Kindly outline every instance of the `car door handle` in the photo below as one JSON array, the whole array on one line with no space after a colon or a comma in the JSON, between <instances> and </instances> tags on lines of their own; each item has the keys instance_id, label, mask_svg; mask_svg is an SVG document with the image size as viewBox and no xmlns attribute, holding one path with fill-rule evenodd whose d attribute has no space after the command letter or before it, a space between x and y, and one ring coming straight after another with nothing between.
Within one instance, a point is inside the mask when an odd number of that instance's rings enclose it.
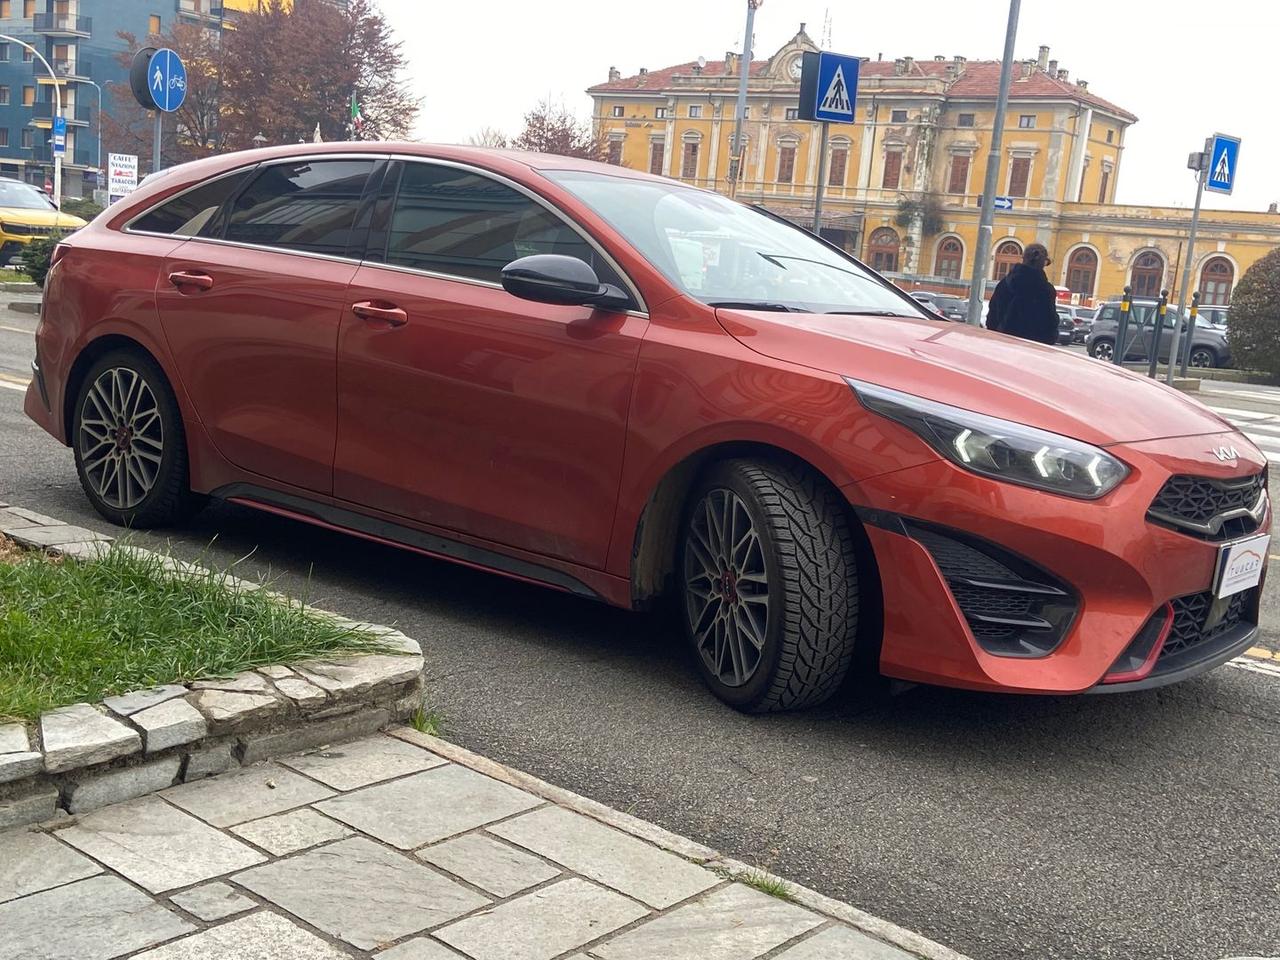
<instances>
[{"instance_id":1,"label":"car door handle","mask_svg":"<svg viewBox=\"0 0 1280 960\"><path fill-rule=\"evenodd\" d=\"M363 301L353 304L352 309L354 314L363 319L381 321L396 327L407 324L408 318L406 311L392 304L381 301Z\"/></svg>"},{"instance_id":2,"label":"car door handle","mask_svg":"<svg viewBox=\"0 0 1280 960\"><path fill-rule=\"evenodd\" d=\"M181 271L169 274L168 278L171 284L178 288L193 287L199 290L210 290L214 284L213 278L207 274Z\"/></svg>"}]
</instances>

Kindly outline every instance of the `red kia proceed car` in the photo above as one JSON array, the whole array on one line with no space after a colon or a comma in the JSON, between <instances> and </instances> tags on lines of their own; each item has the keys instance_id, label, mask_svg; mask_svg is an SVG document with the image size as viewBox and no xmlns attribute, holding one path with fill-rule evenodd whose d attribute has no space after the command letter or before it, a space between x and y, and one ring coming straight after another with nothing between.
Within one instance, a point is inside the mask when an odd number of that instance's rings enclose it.
<instances>
[{"instance_id":1,"label":"red kia proceed car","mask_svg":"<svg viewBox=\"0 0 1280 960\"><path fill-rule=\"evenodd\" d=\"M745 711L797 708L828 698L852 669L979 690L1050 694L1141 689L1189 677L1237 655L1255 635L1271 518L1264 456L1239 433L1196 401L1110 365L926 316L914 301L845 253L766 211L632 170L564 158L412 144L344 143L228 154L164 171L59 246L48 278L26 413L73 452L86 496L109 521L139 527L177 522L210 496L634 609L674 594L699 668L717 696Z\"/></svg>"}]
</instances>

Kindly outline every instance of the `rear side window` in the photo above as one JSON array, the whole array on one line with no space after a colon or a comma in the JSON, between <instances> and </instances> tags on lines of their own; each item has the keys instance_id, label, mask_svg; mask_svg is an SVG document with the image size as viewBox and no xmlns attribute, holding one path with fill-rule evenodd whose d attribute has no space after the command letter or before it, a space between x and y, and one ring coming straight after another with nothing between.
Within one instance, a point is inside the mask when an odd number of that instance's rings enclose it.
<instances>
[{"instance_id":1,"label":"rear side window","mask_svg":"<svg viewBox=\"0 0 1280 960\"><path fill-rule=\"evenodd\" d=\"M132 223L131 229L152 233L170 234L180 236L209 236L214 225L214 216L226 201L233 196L249 175L248 171L242 171L206 183L189 190L157 206Z\"/></svg>"},{"instance_id":2,"label":"rear side window","mask_svg":"<svg viewBox=\"0 0 1280 960\"><path fill-rule=\"evenodd\" d=\"M453 168L423 163L406 163L391 218L384 260L388 263L446 275L498 283L502 269L517 258L537 254L558 254L576 257L592 265L601 281L624 287L616 273L586 240L559 218L522 193L491 179ZM372 251L373 260L383 251Z\"/></svg>"},{"instance_id":3,"label":"rear side window","mask_svg":"<svg viewBox=\"0 0 1280 960\"><path fill-rule=\"evenodd\" d=\"M346 256L351 242L352 227L368 178L374 167L374 160L323 160L274 165L263 169L235 202L228 219L225 240L337 256Z\"/></svg>"}]
</instances>

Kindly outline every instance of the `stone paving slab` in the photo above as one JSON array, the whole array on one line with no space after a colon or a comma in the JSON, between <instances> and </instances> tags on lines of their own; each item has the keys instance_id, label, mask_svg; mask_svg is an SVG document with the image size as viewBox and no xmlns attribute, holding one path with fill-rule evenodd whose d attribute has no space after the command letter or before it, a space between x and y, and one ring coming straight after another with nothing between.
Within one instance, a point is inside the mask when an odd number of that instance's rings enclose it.
<instances>
[{"instance_id":1,"label":"stone paving slab","mask_svg":"<svg viewBox=\"0 0 1280 960\"><path fill-rule=\"evenodd\" d=\"M110 960L192 931L194 927L119 878L100 875L0 905L0 960Z\"/></svg>"},{"instance_id":2,"label":"stone paving slab","mask_svg":"<svg viewBox=\"0 0 1280 960\"><path fill-rule=\"evenodd\" d=\"M353 834L352 830L310 809L303 809L248 822L231 828L231 832L277 856L282 856L338 839L342 839Z\"/></svg>"},{"instance_id":3,"label":"stone paving slab","mask_svg":"<svg viewBox=\"0 0 1280 960\"><path fill-rule=\"evenodd\" d=\"M286 919L275 914L263 912L221 925L138 955L133 960L347 960L347 955L330 944Z\"/></svg>"},{"instance_id":4,"label":"stone paving slab","mask_svg":"<svg viewBox=\"0 0 1280 960\"><path fill-rule=\"evenodd\" d=\"M233 881L312 925L360 949L370 949L445 922L489 903L485 898L400 854L360 836L238 874Z\"/></svg>"},{"instance_id":5,"label":"stone paving slab","mask_svg":"<svg viewBox=\"0 0 1280 960\"><path fill-rule=\"evenodd\" d=\"M638 903L580 878L570 878L509 901L490 910L448 926L436 932L434 936L476 960L547 960L584 945L645 916L648 911ZM653 953L648 960L663 954Z\"/></svg>"},{"instance_id":6,"label":"stone paving slab","mask_svg":"<svg viewBox=\"0 0 1280 960\"><path fill-rule=\"evenodd\" d=\"M19 832L12 835L0 850L0 903L102 873L102 868L52 837L40 832Z\"/></svg>"},{"instance_id":7,"label":"stone paving slab","mask_svg":"<svg viewBox=\"0 0 1280 960\"><path fill-rule=\"evenodd\" d=\"M262 862L265 857L239 841L220 832L155 797L147 797L103 809L80 818L77 823L57 831L58 837L152 893L175 889L223 875Z\"/></svg>"},{"instance_id":8,"label":"stone paving slab","mask_svg":"<svg viewBox=\"0 0 1280 960\"><path fill-rule=\"evenodd\" d=\"M558 876L560 870L544 861L483 834L471 833L418 851L417 855L423 860L437 866L498 897L505 898Z\"/></svg>"},{"instance_id":9,"label":"stone paving slab","mask_svg":"<svg viewBox=\"0 0 1280 960\"><path fill-rule=\"evenodd\" d=\"M491 823L540 804L537 798L457 765L449 764L389 783L366 788L317 804L317 809L368 834L402 849L412 849ZM424 796L431 796L434 802L426 804L421 801Z\"/></svg>"},{"instance_id":10,"label":"stone paving slab","mask_svg":"<svg viewBox=\"0 0 1280 960\"><path fill-rule=\"evenodd\" d=\"M187 692L186 686L169 684L129 693L105 698L103 702L110 710L118 715L127 717L175 698L184 696Z\"/></svg>"},{"instance_id":11,"label":"stone paving slab","mask_svg":"<svg viewBox=\"0 0 1280 960\"><path fill-rule=\"evenodd\" d=\"M823 918L806 910L742 885L732 884L639 926L591 951L601 960L649 960L660 955L666 960L751 960L820 925Z\"/></svg>"},{"instance_id":12,"label":"stone paving slab","mask_svg":"<svg viewBox=\"0 0 1280 960\"><path fill-rule=\"evenodd\" d=\"M722 882L717 875L687 861L583 816L557 807L547 807L492 827L490 832L659 909L665 908Z\"/></svg>"},{"instance_id":13,"label":"stone paving slab","mask_svg":"<svg viewBox=\"0 0 1280 960\"><path fill-rule=\"evenodd\" d=\"M141 749L141 739L138 733L124 724L101 713L90 704L83 703L60 708L44 714L40 719L41 739L44 747L46 771L52 773L102 762L137 752Z\"/></svg>"},{"instance_id":14,"label":"stone paving slab","mask_svg":"<svg viewBox=\"0 0 1280 960\"><path fill-rule=\"evenodd\" d=\"M207 734L207 724L200 712L184 699L172 699L136 712L131 716L131 721L142 730L145 753L150 754L201 739Z\"/></svg>"},{"instance_id":15,"label":"stone paving slab","mask_svg":"<svg viewBox=\"0 0 1280 960\"><path fill-rule=\"evenodd\" d=\"M333 796L333 791L277 764L266 765L226 774L173 788L162 794L168 801L217 827L226 827L282 812Z\"/></svg>"},{"instance_id":16,"label":"stone paving slab","mask_svg":"<svg viewBox=\"0 0 1280 960\"><path fill-rule=\"evenodd\" d=\"M35 831L0 831L0 960L134 960L577 960L966 960L950 950L798 886L791 891L801 904L772 897L736 880L754 868L725 859L689 841L439 741L398 729L353 744L326 748L106 808ZM136 767L134 762L106 770L111 777Z\"/></svg>"},{"instance_id":17,"label":"stone paving slab","mask_svg":"<svg viewBox=\"0 0 1280 960\"><path fill-rule=\"evenodd\" d=\"M422 749L393 738L381 737L367 739L306 754L281 761L286 765L337 790L349 791L372 784L443 765L447 762Z\"/></svg>"}]
</instances>

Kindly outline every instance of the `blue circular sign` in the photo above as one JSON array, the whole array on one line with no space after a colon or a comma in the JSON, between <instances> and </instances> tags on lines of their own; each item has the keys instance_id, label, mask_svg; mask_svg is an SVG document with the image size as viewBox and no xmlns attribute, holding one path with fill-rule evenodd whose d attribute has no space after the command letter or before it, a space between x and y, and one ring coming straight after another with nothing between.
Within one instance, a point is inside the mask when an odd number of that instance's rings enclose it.
<instances>
[{"instance_id":1,"label":"blue circular sign","mask_svg":"<svg viewBox=\"0 0 1280 960\"><path fill-rule=\"evenodd\" d=\"M147 66L147 83L150 97L158 109L165 112L173 112L180 108L185 99L187 88L187 76L185 68L178 55L172 49L162 48L155 52Z\"/></svg>"}]
</instances>

